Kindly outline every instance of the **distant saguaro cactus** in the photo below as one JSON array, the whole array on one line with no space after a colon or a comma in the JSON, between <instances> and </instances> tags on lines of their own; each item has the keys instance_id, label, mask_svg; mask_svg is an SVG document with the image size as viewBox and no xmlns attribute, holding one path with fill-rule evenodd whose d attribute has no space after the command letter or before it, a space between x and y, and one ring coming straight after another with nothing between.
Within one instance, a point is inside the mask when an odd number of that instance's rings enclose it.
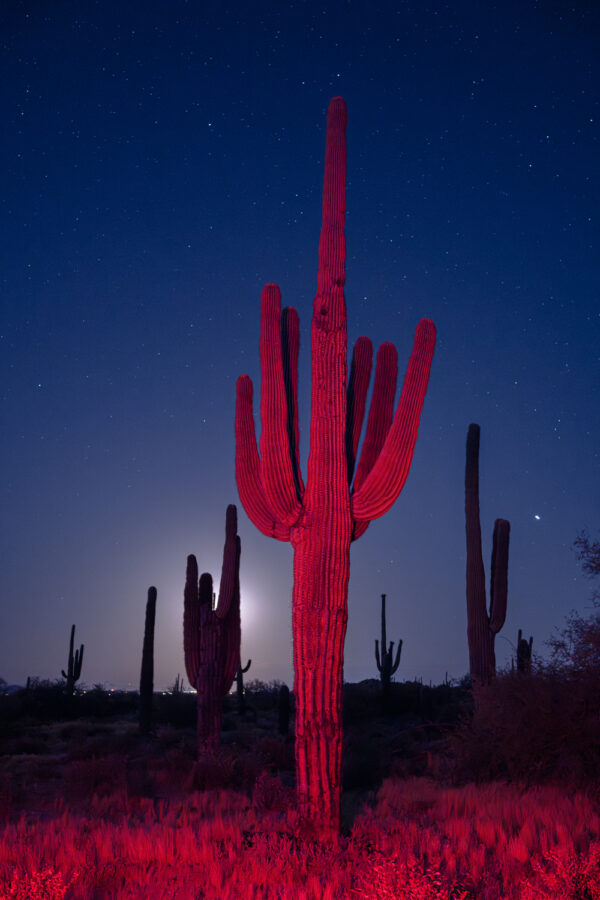
<instances>
[{"instance_id":1,"label":"distant saguaro cactus","mask_svg":"<svg viewBox=\"0 0 600 900\"><path fill-rule=\"evenodd\" d=\"M529 641L528 641L522 637L522 629L519 629L518 633L517 648L517 672L521 674L530 674L531 670L531 660L532 652L533 636L530 636Z\"/></svg>"},{"instance_id":2,"label":"distant saguaro cactus","mask_svg":"<svg viewBox=\"0 0 600 900\"><path fill-rule=\"evenodd\" d=\"M375 639L375 654L377 667L380 673L380 677L382 688L382 711L386 714L389 709L389 694L391 679L392 675L398 670L403 641L399 639L395 659L393 652L394 642L390 642L388 649L386 634L386 594L381 594L381 653L379 647L379 642Z\"/></svg>"},{"instance_id":3,"label":"distant saguaro cactus","mask_svg":"<svg viewBox=\"0 0 600 900\"><path fill-rule=\"evenodd\" d=\"M479 458L480 426L472 423L468 430L466 449L465 488L466 543L467 553L466 576L467 624L471 680L474 687L488 685L495 675L495 654L494 647L495 637L502 627L506 618L507 598L508 553L509 547L510 523L503 519L496 519L494 526L490 586L490 608L488 616L481 538L479 495Z\"/></svg>"},{"instance_id":4,"label":"distant saguaro cactus","mask_svg":"<svg viewBox=\"0 0 600 900\"><path fill-rule=\"evenodd\" d=\"M80 679L84 649L84 645L81 644L80 649L74 652L74 644L75 624L73 624L71 629L68 660L67 671L62 670L62 675L66 680L66 692L68 696L72 696L74 692L75 683Z\"/></svg>"},{"instance_id":5,"label":"distant saguaro cactus","mask_svg":"<svg viewBox=\"0 0 600 900\"><path fill-rule=\"evenodd\" d=\"M213 610L213 582L210 573L203 573L198 581L198 566L194 555L188 556L184 601L184 642L185 662L188 679L198 694L197 733L199 754L216 748L219 744L222 718L222 698L231 688L240 658L240 587L239 583L240 541L237 531L237 511L235 505L229 505L226 514L226 535L218 602Z\"/></svg>"},{"instance_id":6,"label":"distant saguaro cactus","mask_svg":"<svg viewBox=\"0 0 600 900\"><path fill-rule=\"evenodd\" d=\"M395 502L408 476L436 338L433 322L423 318L417 326L413 348L395 417L393 411L397 372L397 352L391 343L383 343L378 352L372 401L360 460L355 468L372 364L372 343L366 336L357 340L348 379L346 306L344 297L345 255L346 104L341 97L331 99L327 119L324 185L316 296L314 300L311 334L312 380L310 439L306 485L300 472L297 391L298 376L299 326L297 311L290 307L282 311L280 289L274 284L266 284L261 297L260 355L262 377L260 457L255 435L252 402L253 386L247 374L237 381L236 432L236 475L239 494L247 514L263 534L291 543L295 552L292 615L296 713L296 782L300 812L307 824L321 834L340 832L343 650L347 623L347 598L351 541L362 535L371 520L383 515Z\"/></svg>"},{"instance_id":7,"label":"distant saguaro cactus","mask_svg":"<svg viewBox=\"0 0 600 900\"><path fill-rule=\"evenodd\" d=\"M154 660L154 639L157 592L156 587L151 586L148 590L146 607L141 669L139 694L140 692L140 708L139 729L142 734L149 734L152 728L153 682Z\"/></svg>"},{"instance_id":8,"label":"distant saguaro cactus","mask_svg":"<svg viewBox=\"0 0 600 900\"><path fill-rule=\"evenodd\" d=\"M246 708L243 675L250 669L252 659L249 659L245 667L241 666L241 659L238 665L236 673L236 689L237 697L238 715L243 715Z\"/></svg>"}]
</instances>

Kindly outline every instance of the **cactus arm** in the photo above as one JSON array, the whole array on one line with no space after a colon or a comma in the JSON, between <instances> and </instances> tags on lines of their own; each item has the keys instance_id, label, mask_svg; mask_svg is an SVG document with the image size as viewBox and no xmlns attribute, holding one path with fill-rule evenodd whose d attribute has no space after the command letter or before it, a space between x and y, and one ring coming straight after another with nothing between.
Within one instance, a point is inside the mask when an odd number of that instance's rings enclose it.
<instances>
[{"instance_id":1,"label":"cactus arm","mask_svg":"<svg viewBox=\"0 0 600 900\"><path fill-rule=\"evenodd\" d=\"M494 635L498 633L505 622L507 605L508 571L508 563L510 524L507 520L497 519L494 525L490 588L490 616L489 627Z\"/></svg>"},{"instance_id":2,"label":"cactus arm","mask_svg":"<svg viewBox=\"0 0 600 900\"><path fill-rule=\"evenodd\" d=\"M387 342L382 344L378 350L373 394L370 407L365 438L353 486L354 494L361 487L374 465L381 451L393 420L393 408L397 378L397 351L393 345Z\"/></svg>"},{"instance_id":3,"label":"cactus arm","mask_svg":"<svg viewBox=\"0 0 600 900\"><path fill-rule=\"evenodd\" d=\"M393 408L397 377L397 352L393 344L383 343L378 351L374 386L369 413L365 438L352 490L354 494L363 483L378 458L390 428L393 418ZM368 529L369 520L354 520L353 540L357 540Z\"/></svg>"},{"instance_id":4,"label":"cactus arm","mask_svg":"<svg viewBox=\"0 0 600 900\"><path fill-rule=\"evenodd\" d=\"M260 464L256 440L252 404L253 387L248 375L241 375L237 381L236 415L235 420L236 444L236 481L241 501L248 516L256 527L265 535L283 541L289 541L289 528L279 521L267 501L260 477Z\"/></svg>"},{"instance_id":5,"label":"cactus arm","mask_svg":"<svg viewBox=\"0 0 600 900\"><path fill-rule=\"evenodd\" d=\"M348 476L348 484L352 482L355 466L357 452L365 411L367 393L372 367L372 344L369 338L359 337L354 347L347 393L346 449Z\"/></svg>"},{"instance_id":6,"label":"cactus arm","mask_svg":"<svg viewBox=\"0 0 600 900\"><path fill-rule=\"evenodd\" d=\"M375 651L376 661L377 667L379 672L382 672L382 664L380 656L379 645L379 643L377 639L375 641Z\"/></svg>"},{"instance_id":7,"label":"cactus arm","mask_svg":"<svg viewBox=\"0 0 600 900\"><path fill-rule=\"evenodd\" d=\"M392 676L397 670L399 665L403 641L401 639L398 643L396 655L395 659L391 667L391 672ZM390 660L392 656L392 645L390 645Z\"/></svg>"},{"instance_id":8,"label":"cactus arm","mask_svg":"<svg viewBox=\"0 0 600 900\"><path fill-rule=\"evenodd\" d=\"M282 355L281 322L281 294L276 284L266 284L261 295L260 360L262 377L260 411L262 427L260 441L261 478L268 504L280 521L287 525L294 525L301 511L301 504L297 497L288 433L288 407Z\"/></svg>"},{"instance_id":9,"label":"cactus arm","mask_svg":"<svg viewBox=\"0 0 600 900\"><path fill-rule=\"evenodd\" d=\"M392 506L402 489L408 475L418 431L420 416L428 383L436 331L433 322L428 319L422 319L417 326L413 347L395 416L380 454L364 483L352 497L352 511L354 519L369 520L381 516Z\"/></svg>"},{"instance_id":10,"label":"cactus arm","mask_svg":"<svg viewBox=\"0 0 600 900\"><path fill-rule=\"evenodd\" d=\"M297 394L298 388L298 362L300 338L298 312L292 307L287 307L282 310L281 317L281 336L283 371L283 375L286 392L287 406L287 428L293 474L297 500L301 502L304 489L299 460L299 432Z\"/></svg>"},{"instance_id":11,"label":"cactus arm","mask_svg":"<svg viewBox=\"0 0 600 900\"><path fill-rule=\"evenodd\" d=\"M245 674L249 669L251 665L252 660L250 659L249 659L245 667L241 667L241 660L240 663L241 672Z\"/></svg>"},{"instance_id":12,"label":"cactus arm","mask_svg":"<svg viewBox=\"0 0 600 900\"><path fill-rule=\"evenodd\" d=\"M75 651L74 657L73 674L73 681L76 682L80 678L82 666L84 647L83 643L80 647L79 651Z\"/></svg>"},{"instance_id":13,"label":"cactus arm","mask_svg":"<svg viewBox=\"0 0 600 900\"><path fill-rule=\"evenodd\" d=\"M241 631L240 608L239 566L241 550L241 542L239 536L235 536L234 576L234 588L232 600L226 618L221 619L220 624L222 633L220 637L220 646L222 654L221 669L221 695L228 692L235 678L236 671L240 661L240 649Z\"/></svg>"},{"instance_id":14,"label":"cactus arm","mask_svg":"<svg viewBox=\"0 0 600 900\"><path fill-rule=\"evenodd\" d=\"M226 534L224 547L218 599L215 611L218 618L223 619L227 616L233 602L236 583L236 570L239 566L239 550L237 544L237 511L235 505L231 504L227 507L226 516Z\"/></svg>"},{"instance_id":15,"label":"cactus arm","mask_svg":"<svg viewBox=\"0 0 600 900\"><path fill-rule=\"evenodd\" d=\"M199 642L200 620L199 601L198 568L196 559L194 555L189 555L187 559L186 580L184 591L184 652L187 677L192 687L196 688L199 668ZM212 584L210 590L212 594Z\"/></svg>"}]
</instances>

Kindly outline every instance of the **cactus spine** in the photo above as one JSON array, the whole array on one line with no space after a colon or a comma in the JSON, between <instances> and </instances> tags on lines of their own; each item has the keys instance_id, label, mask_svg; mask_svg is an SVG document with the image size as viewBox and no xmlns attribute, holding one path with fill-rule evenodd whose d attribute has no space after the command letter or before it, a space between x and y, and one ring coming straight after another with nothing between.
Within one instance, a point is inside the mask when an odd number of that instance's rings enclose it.
<instances>
[{"instance_id":1,"label":"cactus spine","mask_svg":"<svg viewBox=\"0 0 600 900\"><path fill-rule=\"evenodd\" d=\"M318 270L311 331L312 382L310 440L306 484L302 480L298 451L297 367L299 344L299 318L294 308L281 309L280 289L274 284L266 284L261 297L260 355L262 377L260 411L262 426L259 448L256 441L252 405L253 384L246 374L238 378L236 414L236 476L240 498L250 519L266 535L292 544L294 551L292 616L296 711L296 781L300 813L308 825L323 835L340 831L343 651L347 620L350 543L364 533L370 521L384 514L396 500L408 476L435 343L435 326L425 318L417 326L413 349L395 417L393 411L397 372L397 353L392 344L384 343L378 351L373 395L360 461L355 465L372 363L372 344L367 337L357 339L348 380L346 310L344 294L345 250L346 105L341 97L330 101L327 119L324 184Z\"/></svg>"},{"instance_id":2,"label":"cactus spine","mask_svg":"<svg viewBox=\"0 0 600 900\"><path fill-rule=\"evenodd\" d=\"M197 734L199 755L219 746L222 712L222 698L231 688L240 659L240 590L239 583L240 541L237 531L237 511L235 505L229 505L226 514L226 535L218 602L213 610L213 583L210 573L203 573L198 581L198 568L195 556L188 556L184 601L184 647L186 671L190 682L197 692Z\"/></svg>"},{"instance_id":3,"label":"cactus spine","mask_svg":"<svg viewBox=\"0 0 600 900\"><path fill-rule=\"evenodd\" d=\"M73 624L71 629L68 660L67 671L62 670L62 675L66 680L66 692L68 696L72 696L74 692L75 683L80 679L84 649L83 643L79 650L74 652L74 644L75 624Z\"/></svg>"},{"instance_id":4,"label":"cactus spine","mask_svg":"<svg viewBox=\"0 0 600 900\"><path fill-rule=\"evenodd\" d=\"M154 661L154 640L157 591L156 587L151 586L148 590L146 607L141 669L139 694L140 692L140 708L139 729L142 734L149 734L152 729L153 679Z\"/></svg>"},{"instance_id":5,"label":"cactus spine","mask_svg":"<svg viewBox=\"0 0 600 900\"><path fill-rule=\"evenodd\" d=\"M530 636L529 641L528 641L522 637L522 629L519 629L518 633L517 648L517 672L521 674L531 674L531 660L532 652L533 636Z\"/></svg>"},{"instance_id":6,"label":"cactus spine","mask_svg":"<svg viewBox=\"0 0 600 900\"><path fill-rule=\"evenodd\" d=\"M242 716L245 712L246 706L245 701L243 676L249 669L251 665L251 659L249 659L245 667L241 666L241 659L238 665L236 673L236 687L238 711L238 715Z\"/></svg>"},{"instance_id":7,"label":"cactus spine","mask_svg":"<svg viewBox=\"0 0 600 900\"><path fill-rule=\"evenodd\" d=\"M494 647L495 637L504 624L507 605L507 584L510 523L503 519L496 519L494 526L490 586L490 604L489 615L487 609L484 566L482 553L479 500L479 458L480 426L472 423L468 430L466 449L465 490L466 541L467 555L466 573L467 625L471 680L474 687L488 685L495 675L495 656Z\"/></svg>"},{"instance_id":8,"label":"cactus spine","mask_svg":"<svg viewBox=\"0 0 600 900\"><path fill-rule=\"evenodd\" d=\"M385 715L388 711L389 707L389 692L392 675L398 670L403 641L399 639L395 659L393 652L394 642L390 642L389 649L387 645L386 632L386 595L382 593L381 598L382 609L381 610L381 654L379 647L379 642L375 639L375 654L377 667L380 673L380 677L382 688L382 710Z\"/></svg>"}]
</instances>

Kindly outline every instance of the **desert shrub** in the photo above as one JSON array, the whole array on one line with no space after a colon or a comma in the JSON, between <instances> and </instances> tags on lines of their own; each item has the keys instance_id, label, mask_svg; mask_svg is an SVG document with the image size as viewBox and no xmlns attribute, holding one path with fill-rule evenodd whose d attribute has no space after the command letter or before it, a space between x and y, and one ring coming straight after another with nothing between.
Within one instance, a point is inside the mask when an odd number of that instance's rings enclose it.
<instances>
[{"instance_id":1,"label":"desert shrub","mask_svg":"<svg viewBox=\"0 0 600 900\"><path fill-rule=\"evenodd\" d=\"M489 780L505 778L516 782L541 783L565 779L572 785L583 785L595 780L600 763L600 718L597 711L597 689L591 681L568 672L541 667L529 677L510 672L500 673L491 685L479 691L474 709L450 735L449 742L456 759L456 776L461 780Z\"/></svg>"},{"instance_id":2,"label":"desert shrub","mask_svg":"<svg viewBox=\"0 0 600 900\"><path fill-rule=\"evenodd\" d=\"M222 747L214 751L204 753L191 768L187 783L188 790L197 791L217 790L229 788L238 789L249 789L254 782L260 770L260 761L248 753L234 753Z\"/></svg>"},{"instance_id":3,"label":"desert shrub","mask_svg":"<svg viewBox=\"0 0 600 900\"><path fill-rule=\"evenodd\" d=\"M276 680L266 683L258 679L253 679L244 684L244 688L247 702L258 712L268 712L278 708L279 692L283 682ZM290 702L293 703L293 696L290 691Z\"/></svg>"},{"instance_id":4,"label":"desert shrub","mask_svg":"<svg viewBox=\"0 0 600 900\"><path fill-rule=\"evenodd\" d=\"M462 706L469 696L468 688L463 684L448 683L435 686L425 685L420 681L392 681L389 690L387 714L391 716L428 721L455 722L459 718ZM381 714L381 682L377 679L368 679L356 684L346 683L343 688L343 716L345 725L359 724Z\"/></svg>"},{"instance_id":5,"label":"desert shrub","mask_svg":"<svg viewBox=\"0 0 600 900\"><path fill-rule=\"evenodd\" d=\"M292 741L281 738L265 736L257 740L253 748L255 753L269 766L278 770L293 770L295 766L294 746Z\"/></svg>"},{"instance_id":6,"label":"desert shrub","mask_svg":"<svg viewBox=\"0 0 600 900\"><path fill-rule=\"evenodd\" d=\"M155 694L154 699L157 721L177 727L195 727L197 712L197 697L195 693L179 692Z\"/></svg>"},{"instance_id":7,"label":"desert shrub","mask_svg":"<svg viewBox=\"0 0 600 900\"><path fill-rule=\"evenodd\" d=\"M118 754L113 755L99 758L94 757L86 759L72 761L65 766L64 773L64 779L70 796L81 798L90 798L94 795L101 797L106 797L116 792L126 793L126 776L124 760L122 756Z\"/></svg>"}]
</instances>

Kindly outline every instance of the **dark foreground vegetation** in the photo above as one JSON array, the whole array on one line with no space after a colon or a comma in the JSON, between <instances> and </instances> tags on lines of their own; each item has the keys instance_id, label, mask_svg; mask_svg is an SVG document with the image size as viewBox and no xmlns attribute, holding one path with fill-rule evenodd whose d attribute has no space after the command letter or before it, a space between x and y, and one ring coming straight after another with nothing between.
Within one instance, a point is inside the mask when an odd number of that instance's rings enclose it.
<instances>
[{"instance_id":1,"label":"dark foreground vegetation","mask_svg":"<svg viewBox=\"0 0 600 900\"><path fill-rule=\"evenodd\" d=\"M578 657L564 634L550 665L535 665L531 675L503 672L474 701L468 683L429 687L416 682L392 683L383 716L379 680L345 685L343 836L329 846L305 836L295 811L293 709L287 734L279 733L279 685L247 684L244 715L240 717L235 696L225 698L221 748L196 761L195 695L183 693L154 694L153 734L139 734L138 695L94 689L69 696L61 684L35 683L26 690L0 698L0 897L23 900L138 898L178 900L268 898L287 900L362 898L516 900L520 898L600 898L600 760L599 671L593 657L580 652L593 630L582 636L580 627Z\"/></svg>"}]
</instances>

